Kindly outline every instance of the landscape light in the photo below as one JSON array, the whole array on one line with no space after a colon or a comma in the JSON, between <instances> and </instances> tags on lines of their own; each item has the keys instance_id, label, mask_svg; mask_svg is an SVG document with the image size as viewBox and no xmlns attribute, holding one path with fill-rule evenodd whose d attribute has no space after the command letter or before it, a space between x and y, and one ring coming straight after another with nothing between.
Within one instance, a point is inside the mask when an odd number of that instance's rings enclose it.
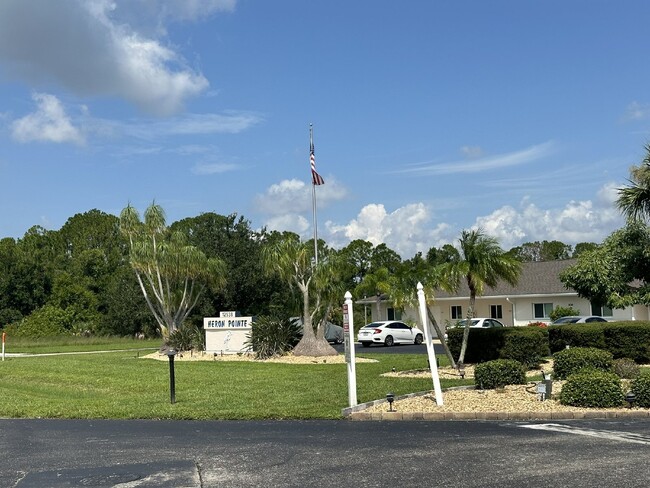
<instances>
[{"instance_id":1,"label":"landscape light","mask_svg":"<svg viewBox=\"0 0 650 488\"><path fill-rule=\"evenodd\" d=\"M391 412L395 411L393 410L394 394L390 392L386 395L386 398L389 404L389 411Z\"/></svg>"},{"instance_id":2,"label":"landscape light","mask_svg":"<svg viewBox=\"0 0 650 488\"><path fill-rule=\"evenodd\" d=\"M634 393L631 391L629 391L625 396L625 400L628 404L628 408L632 409L632 405L636 398Z\"/></svg>"},{"instance_id":3,"label":"landscape light","mask_svg":"<svg viewBox=\"0 0 650 488\"><path fill-rule=\"evenodd\" d=\"M167 350L167 355L169 359L170 381L170 399L172 404L176 403L175 402L175 386L174 363L174 357L178 352L172 348Z\"/></svg>"}]
</instances>

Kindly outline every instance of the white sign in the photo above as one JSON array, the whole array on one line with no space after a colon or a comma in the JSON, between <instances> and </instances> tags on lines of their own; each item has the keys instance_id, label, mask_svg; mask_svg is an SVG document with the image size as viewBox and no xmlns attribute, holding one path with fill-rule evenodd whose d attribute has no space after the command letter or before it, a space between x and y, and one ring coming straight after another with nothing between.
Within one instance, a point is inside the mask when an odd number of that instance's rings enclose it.
<instances>
[{"instance_id":1,"label":"white sign","mask_svg":"<svg viewBox=\"0 0 650 488\"><path fill-rule=\"evenodd\" d=\"M251 349L246 345L252 329L253 317L241 317L238 312L220 312L219 317L208 317L204 318L204 326L206 337L206 352L226 354L232 354L246 352Z\"/></svg>"},{"instance_id":2,"label":"white sign","mask_svg":"<svg viewBox=\"0 0 650 488\"><path fill-rule=\"evenodd\" d=\"M240 317L226 318L221 317L217 318L204 318L204 329L250 329L252 326L252 317Z\"/></svg>"}]
</instances>

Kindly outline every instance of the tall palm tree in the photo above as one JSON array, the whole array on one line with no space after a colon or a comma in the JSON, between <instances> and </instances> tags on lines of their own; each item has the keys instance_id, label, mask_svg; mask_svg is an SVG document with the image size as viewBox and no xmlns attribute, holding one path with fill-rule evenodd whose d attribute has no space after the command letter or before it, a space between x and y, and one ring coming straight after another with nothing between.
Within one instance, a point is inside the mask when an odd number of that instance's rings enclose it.
<instances>
[{"instance_id":1,"label":"tall palm tree","mask_svg":"<svg viewBox=\"0 0 650 488\"><path fill-rule=\"evenodd\" d=\"M365 275L355 290L357 295L372 296L376 296L375 308L376 306L376 316L375 320L381 320L381 307L380 307L382 295L390 293L391 289L391 284L392 274L386 267L381 267Z\"/></svg>"},{"instance_id":2,"label":"tall palm tree","mask_svg":"<svg viewBox=\"0 0 650 488\"><path fill-rule=\"evenodd\" d=\"M616 203L617 207L629 218L636 220L640 218L650 218L650 145L645 145L646 154L640 166L633 166L630 170L630 185L626 187L618 189L619 196Z\"/></svg>"},{"instance_id":3,"label":"tall palm tree","mask_svg":"<svg viewBox=\"0 0 650 488\"><path fill-rule=\"evenodd\" d=\"M463 364L469 336L469 327L474 314L476 297L482 295L486 286L494 288L501 279L514 286L518 280L521 269L521 262L501 249L498 242L495 238L487 236L482 229L462 231L459 241L460 245L460 260L443 265L444 274L447 282L452 289L458 290L461 279L465 280L469 288L470 300L458 362L459 368Z\"/></svg>"},{"instance_id":4,"label":"tall palm tree","mask_svg":"<svg viewBox=\"0 0 650 488\"><path fill-rule=\"evenodd\" d=\"M427 301L426 309L429 322L431 323L450 363L451 367L455 368L456 364L447 344L444 335L429 306L429 300L433 304L435 290L449 287L444 283L440 267L430 265L419 253L412 259L404 262L390 281L390 293L394 307L402 309L408 306L418 309L417 286L418 282L422 283ZM425 328L429 324L423 324Z\"/></svg>"}]
</instances>

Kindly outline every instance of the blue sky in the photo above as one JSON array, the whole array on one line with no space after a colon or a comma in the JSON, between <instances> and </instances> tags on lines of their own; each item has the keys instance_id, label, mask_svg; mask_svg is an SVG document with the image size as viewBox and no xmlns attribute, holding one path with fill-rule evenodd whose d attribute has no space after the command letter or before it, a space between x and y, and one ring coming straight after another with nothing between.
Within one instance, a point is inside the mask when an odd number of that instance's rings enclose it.
<instances>
[{"instance_id":1,"label":"blue sky","mask_svg":"<svg viewBox=\"0 0 650 488\"><path fill-rule=\"evenodd\" d=\"M21 237L33 224L58 230L70 216L96 208L117 215L128 202L142 210L154 200L163 206L170 222L205 212L243 215L255 227L294 231L308 238L312 236L311 189L309 167L309 124L313 123L317 171L326 179L317 189L318 235L337 248L357 238L386 244L404 257L456 240L461 230L479 226L499 239L505 249L525 242L556 239L570 244L600 240L624 223L614 204L616 189L626 183L629 167L642 161L650 127L649 1L502 1L273 0L1 0L0 15L0 237Z\"/></svg>"}]
</instances>

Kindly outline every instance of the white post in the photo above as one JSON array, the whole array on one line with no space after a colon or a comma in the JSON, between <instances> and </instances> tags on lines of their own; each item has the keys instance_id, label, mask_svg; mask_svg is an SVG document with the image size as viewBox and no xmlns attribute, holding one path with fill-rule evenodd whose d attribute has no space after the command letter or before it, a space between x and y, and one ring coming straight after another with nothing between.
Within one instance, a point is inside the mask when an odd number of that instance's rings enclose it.
<instances>
[{"instance_id":1,"label":"white post","mask_svg":"<svg viewBox=\"0 0 650 488\"><path fill-rule=\"evenodd\" d=\"M347 365L349 407L357 406L357 393L356 380L355 357L354 332L353 306L351 293L347 291L344 296L345 300L343 307L344 341L345 358Z\"/></svg>"},{"instance_id":2,"label":"white post","mask_svg":"<svg viewBox=\"0 0 650 488\"><path fill-rule=\"evenodd\" d=\"M5 361L5 344L6 334L4 331L2 334L2 361Z\"/></svg>"},{"instance_id":3,"label":"white post","mask_svg":"<svg viewBox=\"0 0 650 488\"><path fill-rule=\"evenodd\" d=\"M426 347L433 384L437 406L442 406L443 402L441 386L439 377L434 349L428 325L428 317L426 311L426 301L422 284L418 281L417 288L417 293L419 304L420 319L425 336Z\"/></svg>"}]
</instances>

